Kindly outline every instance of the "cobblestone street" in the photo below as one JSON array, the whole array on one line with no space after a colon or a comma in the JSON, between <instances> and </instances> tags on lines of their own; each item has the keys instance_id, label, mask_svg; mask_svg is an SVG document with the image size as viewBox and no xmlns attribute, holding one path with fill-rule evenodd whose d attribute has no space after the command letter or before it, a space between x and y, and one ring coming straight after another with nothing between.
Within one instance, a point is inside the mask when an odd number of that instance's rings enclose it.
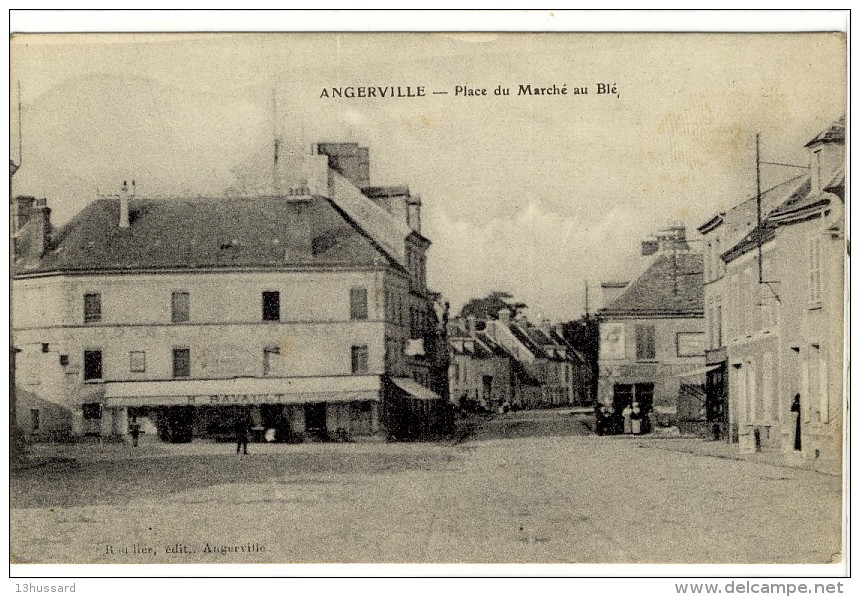
<instances>
[{"instance_id":1,"label":"cobblestone street","mask_svg":"<svg viewBox=\"0 0 860 597\"><path fill-rule=\"evenodd\" d=\"M713 443L687 439L597 437L589 434L584 421L565 413L522 414L475 422L473 433L460 444L390 443L252 445L252 455L237 458L231 444L199 443L180 445L144 444L137 450L121 445L65 446L58 454L68 459L14 472L11 478L11 556L15 563L379 562L716 563L828 563L840 558L840 485L838 476L813 470L707 453ZM33 459L53 451L36 445Z\"/></svg>"}]
</instances>

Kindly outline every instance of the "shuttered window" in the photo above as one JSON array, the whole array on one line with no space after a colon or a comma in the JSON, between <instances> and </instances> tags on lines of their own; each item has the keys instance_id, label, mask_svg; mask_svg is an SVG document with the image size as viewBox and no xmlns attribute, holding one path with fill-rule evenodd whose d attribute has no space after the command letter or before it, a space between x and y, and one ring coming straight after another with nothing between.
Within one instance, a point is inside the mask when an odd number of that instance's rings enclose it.
<instances>
[{"instance_id":1,"label":"shuttered window","mask_svg":"<svg viewBox=\"0 0 860 597\"><path fill-rule=\"evenodd\" d=\"M280 321L280 294L276 291L264 291L262 294L262 317L263 321Z\"/></svg>"},{"instance_id":2,"label":"shuttered window","mask_svg":"<svg viewBox=\"0 0 860 597\"><path fill-rule=\"evenodd\" d=\"M351 368L352 374L356 375L367 374L368 372L368 348L365 344L360 346L353 346L351 349Z\"/></svg>"},{"instance_id":3,"label":"shuttered window","mask_svg":"<svg viewBox=\"0 0 860 597\"><path fill-rule=\"evenodd\" d=\"M364 320L368 318L368 294L366 288L352 288L350 292L350 316L352 320Z\"/></svg>"},{"instance_id":4,"label":"shuttered window","mask_svg":"<svg viewBox=\"0 0 860 597\"><path fill-rule=\"evenodd\" d=\"M189 293L185 292L172 292L171 312L171 321L174 323L188 322L190 315L190 298Z\"/></svg>"},{"instance_id":5,"label":"shuttered window","mask_svg":"<svg viewBox=\"0 0 860 597\"><path fill-rule=\"evenodd\" d=\"M102 317L101 308L101 293L86 293L84 296L84 323L93 323L100 322Z\"/></svg>"},{"instance_id":6,"label":"shuttered window","mask_svg":"<svg viewBox=\"0 0 860 597\"><path fill-rule=\"evenodd\" d=\"M89 350L84 352L84 380L95 380L102 379L102 352L99 350Z\"/></svg>"},{"instance_id":7,"label":"shuttered window","mask_svg":"<svg viewBox=\"0 0 860 597\"><path fill-rule=\"evenodd\" d=\"M190 377L190 349L184 348L177 349L173 349L173 378L183 378Z\"/></svg>"},{"instance_id":8,"label":"shuttered window","mask_svg":"<svg viewBox=\"0 0 860 597\"><path fill-rule=\"evenodd\" d=\"M655 330L653 325L636 324L635 328L636 334L636 356L637 360L651 360L655 359Z\"/></svg>"}]
</instances>

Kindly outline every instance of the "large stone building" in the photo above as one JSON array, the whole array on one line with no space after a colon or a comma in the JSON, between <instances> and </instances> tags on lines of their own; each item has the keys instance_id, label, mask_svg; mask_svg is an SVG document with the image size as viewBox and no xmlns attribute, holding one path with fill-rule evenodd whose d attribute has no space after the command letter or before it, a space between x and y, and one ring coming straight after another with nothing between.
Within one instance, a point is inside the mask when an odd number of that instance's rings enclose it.
<instances>
[{"instance_id":1,"label":"large stone building","mask_svg":"<svg viewBox=\"0 0 860 597\"><path fill-rule=\"evenodd\" d=\"M714 363L727 371L725 377L709 377L708 395L727 395L727 424L732 439L739 442L742 450L775 450L801 452L804 456L837 459L841 453L844 378L843 373L844 335L843 331L845 242L844 227L844 119L839 120L808 143L810 173L790 180L762 197L763 222L758 226L754 204L749 201L705 224L703 232L708 243L722 234L730 234L721 251L715 251L714 268L722 274L722 314L708 313L709 328L722 327L722 347L715 349ZM746 229L743 234L721 233L733 211L742 210L753 213L742 219Z\"/></svg>"},{"instance_id":2,"label":"large stone building","mask_svg":"<svg viewBox=\"0 0 860 597\"><path fill-rule=\"evenodd\" d=\"M13 292L19 425L29 436L83 435L125 435L132 417L152 423L162 438L177 441L228 433L236 416L249 416L260 436L272 428L283 437L383 434L402 438L441 430L447 413L447 358L443 327L434 313L435 295L426 286L426 251L431 242L420 232L420 201L405 187L369 187L368 151L353 144L320 144L312 155L275 158L269 177L243 196L212 199L149 199L136 196L126 184L118 197L96 199L63 227L54 230L45 200L17 197Z\"/></svg>"},{"instance_id":3,"label":"large stone building","mask_svg":"<svg viewBox=\"0 0 860 597\"><path fill-rule=\"evenodd\" d=\"M599 359L598 401L620 413L627 406L637 402L644 413L668 422L696 423L703 418L704 398L704 318L702 300L702 253L690 252L685 242L679 242L660 253L640 276L622 288L615 283L603 288L621 292L608 298L606 306L598 311L600 340Z\"/></svg>"}]
</instances>

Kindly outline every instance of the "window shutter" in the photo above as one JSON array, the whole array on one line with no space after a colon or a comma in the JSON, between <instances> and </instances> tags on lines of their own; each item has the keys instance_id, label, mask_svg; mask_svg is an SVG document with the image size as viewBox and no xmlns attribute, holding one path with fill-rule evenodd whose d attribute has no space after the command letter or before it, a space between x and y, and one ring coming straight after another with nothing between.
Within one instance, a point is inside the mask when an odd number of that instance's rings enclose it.
<instances>
[{"instance_id":1,"label":"window shutter","mask_svg":"<svg viewBox=\"0 0 860 597\"><path fill-rule=\"evenodd\" d=\"M350 303L351 319L367 319L368 315L368 305L367 288L352 288L350 292Z\"/></svg>"}]
</instances>

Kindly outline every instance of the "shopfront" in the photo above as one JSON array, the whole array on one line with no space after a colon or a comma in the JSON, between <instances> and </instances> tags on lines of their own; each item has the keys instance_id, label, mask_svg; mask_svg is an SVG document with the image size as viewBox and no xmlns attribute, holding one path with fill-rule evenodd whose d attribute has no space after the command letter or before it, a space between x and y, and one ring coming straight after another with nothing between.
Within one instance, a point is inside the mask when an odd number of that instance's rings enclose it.
<instances>
[{"instance_id":1,"label":"shopfront","mask_svg":"<svg viewBox=\"0 0 860 597\"><path fill-rule=\"evenodd\" d=\"M141 382L108 382L105 393L105 410L116 420L144 420L152 423L162 441L180 443L202 438L233 442L234 424L238 418L250 419L252 439L258 441L301 441L307 438L344 438L361 435L372 435L379 431L379 404L381 400L381 384L379 376L344 376L270 379L262 378L239 378L220 380L180 380Z\"/></svg>"}]
</instances>

